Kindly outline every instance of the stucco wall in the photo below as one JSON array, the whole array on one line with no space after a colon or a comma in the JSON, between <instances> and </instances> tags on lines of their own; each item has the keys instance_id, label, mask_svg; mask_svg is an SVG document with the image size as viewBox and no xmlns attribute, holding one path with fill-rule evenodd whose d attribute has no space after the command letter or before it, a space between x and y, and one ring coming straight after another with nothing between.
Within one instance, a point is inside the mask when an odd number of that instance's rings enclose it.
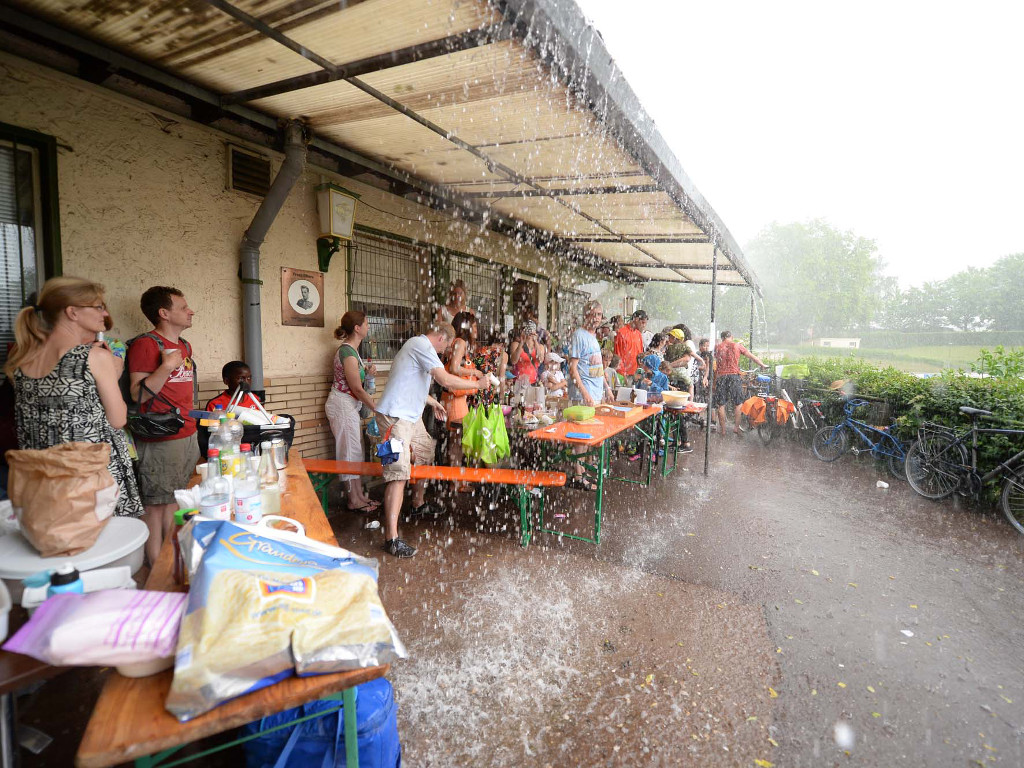
<instances>
[{"instance_id":1,"label":"stucco wall","mask_svg":"<svg viewBox=\"0 0 1024 768\"><path fill-rule=\"evenodd\" d=\"M5 54L0 54L0 113L2 121L54 136L59 144L59 188L64 274L86 276L104 283L116 325L112 335L127 338L149 327L138 308L138 297L148 285L169 284L180 288L197 314L188 337L195 349L202 379L217 378L222 362L242 356L237 246L259 204L258 198L226 189L226 144L241 142L101 88ZM289 197L263 245L261 265L265 376L272 377L328 372L335 344L331 330L346 307L346 275L343 254L336 255L325 278L325 329L280 326L280 267L317 270L315 185L330 179L363 196L356 215L358 223L524 268L551 278L554 289L560 264L536 250L367 185L310 167Z\"/></svg>"}]
</instances>

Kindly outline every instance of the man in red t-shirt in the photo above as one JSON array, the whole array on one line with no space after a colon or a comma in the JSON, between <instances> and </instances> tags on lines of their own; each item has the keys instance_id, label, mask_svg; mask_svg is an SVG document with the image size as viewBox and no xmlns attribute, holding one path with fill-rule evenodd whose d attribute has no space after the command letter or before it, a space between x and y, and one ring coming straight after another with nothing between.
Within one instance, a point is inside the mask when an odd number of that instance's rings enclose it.
<instances>
[{"instance_id":1,"label":"man in red t-shirt","mask_svg":"<svg viewBox=\"0 0 1024 768\"><path fill-rule=\"evenodd\" d=\"M154 327L150 333L137 338L128 348L127 359L133 399L138 402L140 390L143 412L167 412L171 407L151 393L156 393L178 408L185 422L177 434L164 438L146 439L135 436L139 459L139 488L145 510L143 519L149 529L149 537L144 547L151 566L155 563L165 538L172 531L175 508L174 490L185 488L200 457L195 422L188 414L193 408L195 369L190 345L180 337L181 332L191 327L193 314L180 290L156 285L143 293L140 304L143 313Z\"/></svg>"},{"instance_id":2,"label":"man in red t-shirt","mask_svg":"<svg viewBox=\"0 0 1024 768\"><path fill-rule=\"evenodd\" d=\"M628 377L633 375L637 369L639 359L644 352L643 333L646 328L648 320L647 312L637 309L633 314L630 322L620 327L615 336L614 351L620 358L620 364L617 370L621 374Z\"/></svg>"},{"instance_id":3,"label":"man in red t-shirt","mask_svg":"<svg viewBox=\"0 0 1024 768\"><path fill-rule=\"evenodd\" d=\"M762 368L766 367L764 363L750 352L741 344L732 340L731 331L722 331L721 341L714 351L715 361L714 404L718 411L719 434L725 435L725 409L727 404L733 405L735 418L734 433L738 435L742 432L740 425L740 406L743 401L743 389L740 377L739 360L741 355L750 359Z\"/></svg>"}]
</instances>

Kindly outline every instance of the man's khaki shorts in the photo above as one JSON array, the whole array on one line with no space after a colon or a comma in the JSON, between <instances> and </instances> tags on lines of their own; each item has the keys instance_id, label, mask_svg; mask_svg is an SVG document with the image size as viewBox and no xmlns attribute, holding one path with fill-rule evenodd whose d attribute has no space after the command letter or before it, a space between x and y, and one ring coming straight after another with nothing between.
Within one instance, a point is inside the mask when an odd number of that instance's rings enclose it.
<instances>
[{"instance_id":1,"label":"man's khaki shorts","mask_svg":"<svg viewBox=\"0 0 1024 768\"><path fill-rule=\"evenodd\" d=\"M144 505L161 505L175 502L174 490L185 489L201 456L196 434L187 437L165 441L149 442L139 439L135 440L139 458L138 475L140 496Z\"/></svg>"},{"instance_id":2,"label":"man's khaki shorts","mask_svg":"<svg viewBox=\"0 0 1024 768\"><path fill-rule=\"evenodd\" d=\"M414 422L394 418L378 413L376 419L382 437L391 429L390 438L397 438L403 442L403 448L397 460L383 467L383 479L387 482L409 480L411 464L424 465L430 464L433 460L435 448L435 440L429 436L421 419Z\"/></svg>"}]
</instances>

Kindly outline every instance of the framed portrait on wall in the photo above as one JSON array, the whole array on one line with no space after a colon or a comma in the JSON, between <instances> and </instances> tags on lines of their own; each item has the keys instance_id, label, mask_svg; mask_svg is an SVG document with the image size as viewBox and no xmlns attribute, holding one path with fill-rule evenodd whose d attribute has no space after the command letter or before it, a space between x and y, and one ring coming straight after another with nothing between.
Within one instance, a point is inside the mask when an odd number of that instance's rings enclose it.
<instances>
[{"instance_id":1,"label":"framed portrait on wall","mask_svg":"<svg viewBox=\"0 0 1024 768\"><path fill-rule=\"evenodd\" d=\"M282 324L288 326L324 327L324 273L281 267L282 301Z\"/></svg>"}]
</instances>

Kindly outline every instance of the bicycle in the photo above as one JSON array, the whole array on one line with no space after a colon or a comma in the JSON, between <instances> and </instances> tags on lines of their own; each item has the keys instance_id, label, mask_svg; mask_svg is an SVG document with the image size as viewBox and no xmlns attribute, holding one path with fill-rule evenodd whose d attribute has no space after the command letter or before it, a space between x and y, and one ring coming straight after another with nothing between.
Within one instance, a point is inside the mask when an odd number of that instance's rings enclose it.
<instances>
[{"instance_id":1,"label":"bicycle","mask_svg":"<svg viewBox=\"0 0 1024 768\"><path fill-rule=\"evenodd\" d=\"M779 398L771 393L776 377L766 374L762 374L755 371L741 371L747 398L758 397L764 401L763 421L755 423L748 413L746 417L747 431L756 431L759 437L765 445L770 444L776 434L781 430L783 425L777 424L777 405Z\"/></svg>"},{"instance_id":2,"label":"bicycle","mask_svg":"<svg viewBox=\"0 0 1024 768\"><path fill-rule=\"evenodd\" d=\"M812 435L828 424L822 409L822 401L800 398L796 402L796 411L794 415L794 425L796 429L808 431Z\"/></svg>"},{"instance_id":3,"label":"bicycle","mask_svg":"<svg viewBox=\"0 0 1024 768\"><path fill-rule=\"evenodd\" d=\"M907 452L905 444L892 434L892 424L888 427L879 427L871 425L864 421L853 418L853 413L859 408L870 404L867 400L855 399L847 402L844 406L844 420L835 425L823 427L815 433L812 444L812 449L816 457L825 462L833 462L849 451L857 455L868 452L876 459L885 460L889 473L896 478L902 479L906 477L905 466ZM866 447L860 448L851 446L851 435L856 435Z\"/></svg>"},{"instance_id":4,"label":"bicycle","mask_svg":"<svg viewBox=\"0 0 1024 768\"><path fill-rule=\"evenodd\" d=\"M983 485L998 476L1003 476L1005 481L1000 497L1001 507L1008 520L1018 532L1024 533L1024 467L1013 468L1024 456L1024 449L981 476L977 468L978 436L982 434L1024 437L1024 429L998 428L978 428L978 419L994 417L992 412L962 405L958 411L971 417L971 428L961 432L942 425L927 422L919 428L918 437L908 452L906 464L907 481L915 491L926 498L937 500L945 498L955 492L976 497L980 495ZM965 445L970 437L970 457Z\"/></svg>"},{"instance_id":5,"label":"bicycle","mask_svg":"<svg viewBox=\"0 0 1024 768\"><path fill-rule=\"evenodd\" d=\"M819 399L812 399L800 388L791 393L780 383L779 389L782 399L794 405L794 410L790 415L788 421L792 428L801 434L813 436L818 430L827 425L827 420L822 409L823 401ZM795 394L796 400L792 400Z\"/></svg>"}]
</instances>

